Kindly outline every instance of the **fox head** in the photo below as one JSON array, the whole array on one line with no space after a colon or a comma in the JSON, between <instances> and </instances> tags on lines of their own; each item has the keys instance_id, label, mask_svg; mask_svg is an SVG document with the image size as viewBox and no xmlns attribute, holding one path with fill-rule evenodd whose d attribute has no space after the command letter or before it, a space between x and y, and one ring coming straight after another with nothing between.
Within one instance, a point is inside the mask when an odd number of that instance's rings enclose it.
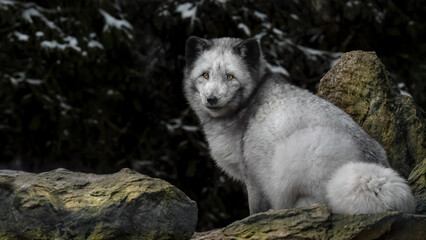
<instances>
[{"instance_id":1,"label":"fox head","mask_svg":"<svg viewBox=\"0 0 426 240\"><path fill-rule=\"evenodd\" d=\"M186 98L193 109L199 116L205 115L215 118L225 117L237 112L249 98L259 82L265 71L265 66L260 46L258 42L254 39L243 40L232 38L227 38L213 39L209 40L196 37L191 37L187 39L185 52L186 56L186 62L184 82L184 90Z\"/></svg>"}]
</instances>

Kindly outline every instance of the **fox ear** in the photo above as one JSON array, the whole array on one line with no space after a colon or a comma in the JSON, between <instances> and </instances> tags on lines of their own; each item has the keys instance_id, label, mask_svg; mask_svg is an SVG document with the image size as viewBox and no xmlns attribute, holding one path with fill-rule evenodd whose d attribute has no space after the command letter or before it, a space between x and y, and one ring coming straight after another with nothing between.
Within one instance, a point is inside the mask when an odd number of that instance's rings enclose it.
<instances>
[{"instance_id":1,"label":"fox ear","mask_svg":"<svg viewBox=\"0 0 426 240\"><path fill-rule=\"evenodd\" d=\"M187 66L191 66L195 61L200 54L209 47L210 43L209 44L209 40L193 36L192 36L187 39L185 48L186 62Z\"/></svg>"},{"instance_id":2,"label":"fox ear","mask_svg":"<svg viewBox=\"0 0 426 240\"><path fill-rule=\"evenodd\" d=\"M256 39L252 38L243 41L236 46L235 49L238 55L239 54L250 67L257 67L258 64L262 54L261 49L259 43Z\"/></svg>"}]
</instances>

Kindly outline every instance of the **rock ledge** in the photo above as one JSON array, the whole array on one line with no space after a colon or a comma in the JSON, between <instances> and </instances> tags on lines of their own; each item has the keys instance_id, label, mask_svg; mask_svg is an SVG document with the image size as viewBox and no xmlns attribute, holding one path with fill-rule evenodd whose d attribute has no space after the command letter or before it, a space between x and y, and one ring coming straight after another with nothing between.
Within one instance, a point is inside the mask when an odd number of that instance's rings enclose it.
<instances>
[{"instance_id":1,"label":"rock ledge","mask_svg":"<svg viewBox=\"0 0 426 240\"><path fill-rule=\"evenodd\" d=\"M37 174L18 171L0 170L0 239L188 239L193 234L197 220L197 209L196 204L177 188L163 180L151 178L130 170L126 169L114 174L103 175L89 174L69 171L65 169L58 169L53 171Z\"/></svg>"},{"instance_id":2,"label":"rock ledge","mask_svg":"<svg viewBox=\"0 0 426 240\"><path fill-rule=\"evenodd\" d=\"M246 239L266 239L270 240L279 239L331 239L335 240L358 239L368 240L379 239L398 239L423 240L426 233L426 215L418 215L404 214L396 212L390 212L378 214L345 215L341 214L332 214L330 210L324 205L313 205L307 207L287 210L271 211L250 216L242 220L235 222L224 228L202 233L195 233L191 240L217 240Z\"/></svg>"}]
</instances>

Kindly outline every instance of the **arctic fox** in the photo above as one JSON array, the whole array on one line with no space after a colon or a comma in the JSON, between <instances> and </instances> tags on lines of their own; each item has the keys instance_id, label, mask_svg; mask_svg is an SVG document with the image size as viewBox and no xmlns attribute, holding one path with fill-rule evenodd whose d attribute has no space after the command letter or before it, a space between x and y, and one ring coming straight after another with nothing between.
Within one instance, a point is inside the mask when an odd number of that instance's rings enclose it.
<instances>
[{"instance_id":1,"label":"arctic fox","mask_svg":"<svg viewBox=\"0 0 426 240\"><path fill-rule=\"evenodd\" d=\"M186 66L184 72L184 94L190 106L198 116L210 148L211 155L219 167L230 176L243 182L247 189L251 214L274 209L292 208L317 203L327 204L336 213L374 213L394 210L413 214L416 202L406 181L390 168L384 149L343 111L329 102L286 82L281 76L273 73L267 67L259 43L254 39L243 40L234 38L204 39L191 36L186 43Z\"/></svg>"}]
</instances>

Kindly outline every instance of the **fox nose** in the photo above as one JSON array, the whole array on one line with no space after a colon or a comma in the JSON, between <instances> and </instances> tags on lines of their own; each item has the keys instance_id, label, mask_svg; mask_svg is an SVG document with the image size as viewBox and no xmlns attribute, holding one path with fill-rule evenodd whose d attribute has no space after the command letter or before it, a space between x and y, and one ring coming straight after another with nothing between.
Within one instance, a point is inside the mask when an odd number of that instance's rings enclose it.
<instances>
[{"instance_id":1,"label":"fox nose","mask_svg":"<svg viewBox=\"0 0 426 240\"><path fill-rule=\"evenodd\" d=\"M213 105L217 103L218 99L216 97L212 96L207 98L207 102L211 105Z\"/></svg>"}]
</instances>

